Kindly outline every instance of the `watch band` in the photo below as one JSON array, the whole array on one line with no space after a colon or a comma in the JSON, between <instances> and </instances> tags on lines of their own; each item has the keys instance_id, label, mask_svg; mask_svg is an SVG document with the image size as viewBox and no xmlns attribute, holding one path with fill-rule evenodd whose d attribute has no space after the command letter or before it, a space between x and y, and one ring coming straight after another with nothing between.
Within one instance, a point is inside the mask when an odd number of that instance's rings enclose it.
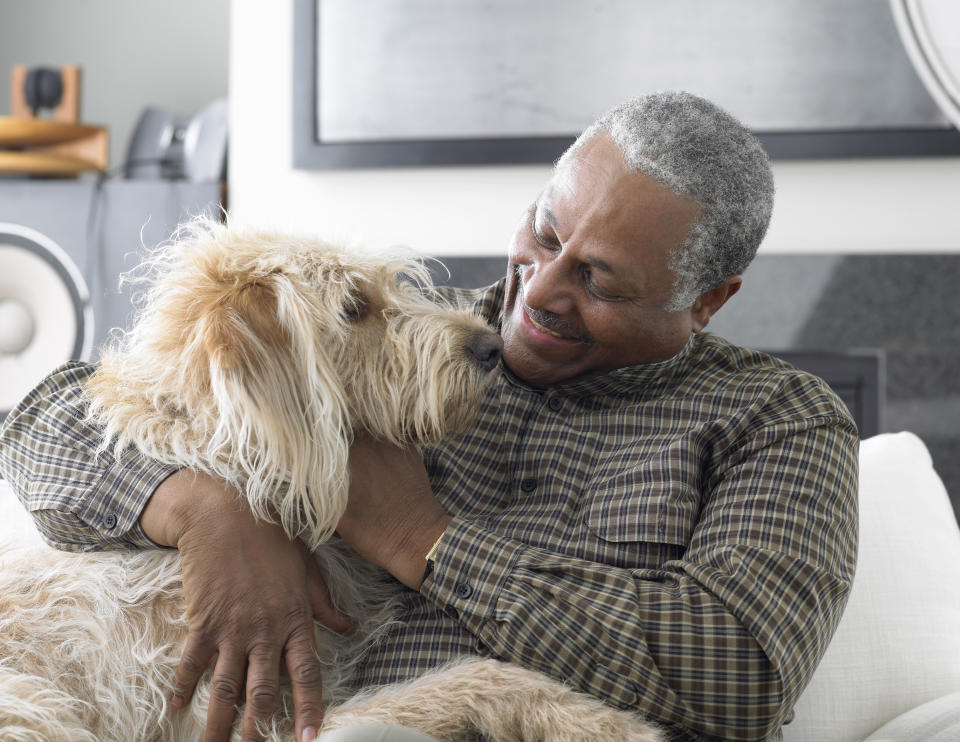
<instances>
[{"instance_id":1,"label":"watch band","mask_svg":"<svg viewBox=\"0 0 960 742\"><path fill-rule=\"evenodd\" d=\"M434 562L436 555L442 541L444 535L442 532L438 539L437 539L428 551L425 556L426 563L423 578L425 580L433 570Z\"/></svg>"}]
</instances>

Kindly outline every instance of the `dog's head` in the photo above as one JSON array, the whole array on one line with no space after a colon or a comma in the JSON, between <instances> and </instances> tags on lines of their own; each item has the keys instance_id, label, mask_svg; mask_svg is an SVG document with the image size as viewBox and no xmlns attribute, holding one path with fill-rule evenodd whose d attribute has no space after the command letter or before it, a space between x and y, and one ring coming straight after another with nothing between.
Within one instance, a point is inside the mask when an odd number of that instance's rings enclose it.
<instances>
[{"instance_id":1,"label":"dog's head","mask_svg":"<svg viewBox=\"0 0 960 742\"><path fill-rule=\"evenodd\" d=\"M333 530L345 505L348 445L355 430L362 429L401 444L436 439L465 422L499 356L499 338L475 316L436 305L422 296L430 281L422 265L408 256L364 253L310 239L201 221L185 226L178 239L154 253L137 272L146 285L133 328L101 353L101 367L88 386L92 416L107 426L108 436L119 446L132 442L148 455L211 472L241 486L258 516L279 518L291 535L306 535L313 546Z\"/></svg>"}]
</instances>

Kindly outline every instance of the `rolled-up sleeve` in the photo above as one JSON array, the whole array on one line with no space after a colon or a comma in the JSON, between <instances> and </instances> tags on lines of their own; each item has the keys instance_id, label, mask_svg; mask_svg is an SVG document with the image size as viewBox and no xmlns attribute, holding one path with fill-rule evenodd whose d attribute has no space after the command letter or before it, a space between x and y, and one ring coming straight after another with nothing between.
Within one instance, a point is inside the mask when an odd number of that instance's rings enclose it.
<instances>
[{"instance_id":1,"label":"rolled-up sleeve","mask_svg":"<svg viewBox=\"0 0 960 742\"><path fill-rule=\"evenodd\" d=\"M156 547L139 526L139 518L153 490L177 468L150 460L131 447L118 457L110 450L102 450L103 432L85 419L84 384L96 369L92 364L72 361L54 370L11 411L0 430L0 471L31 515L42 537L55 548L72 551Z\"/></svg>"}]
</instances>

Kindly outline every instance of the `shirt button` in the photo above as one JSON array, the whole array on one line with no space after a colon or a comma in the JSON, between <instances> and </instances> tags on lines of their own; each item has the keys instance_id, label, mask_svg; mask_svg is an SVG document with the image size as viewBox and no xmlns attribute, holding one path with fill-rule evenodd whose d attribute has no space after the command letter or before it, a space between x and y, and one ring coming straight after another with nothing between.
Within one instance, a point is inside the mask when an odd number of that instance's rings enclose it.
<instances>
[{"instance_id":1,"label":"shirt button","mask_svg":"<svg viewBox=\"0 0 960 742\"><path fill-rule=\"evenodd\" d=\"M536 478L530 477L522 480L520 485L521 491L528 493L533 492L537 486L537 482Z\"/></svg>"},{"instance_id":2,"label":"shirt button","mask_svg":"<svg viewBox=\"0 0 960 742\"><path fill-rule=\"evenodd\" d=\"M114 528L117 524L117 519L115 515L111 513L105 516L103 520L104 526L108 529Z\"/></svg>"},{"instance_id":3,"label":"shirt button","mask_svg":"<svg viewBox=\"0 0 960 742\"><path fill-rule=\"evenodd\" d=\"M547 403L549 408L554 412L558 412L563 406L563 400L558 397L553 396L549 398Z\"/></svg>"},{"instance_id":4,"label":"shirt button","mask_svg":"<svg viewBox=\"0 0 960 742\"><path fill-rule=\"evenodd\" d=\"M465 583L457 583L454 590L455 594L460 598L467 598L471 596L473 592L473 588L469 584Z\"/></svg>"}]
</instances>

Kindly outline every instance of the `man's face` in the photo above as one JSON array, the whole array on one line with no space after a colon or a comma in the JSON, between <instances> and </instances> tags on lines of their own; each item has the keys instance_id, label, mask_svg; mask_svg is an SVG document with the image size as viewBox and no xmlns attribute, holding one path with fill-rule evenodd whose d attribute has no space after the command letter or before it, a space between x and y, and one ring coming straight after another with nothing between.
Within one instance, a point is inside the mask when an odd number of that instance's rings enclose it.
<instances>
[{"instance_id":1,"label":"man's face","mask_svg":"<svg viewBox=\"0 0 960 742\"><path fill-rule=\"evenodd\" d=\"M682 349L697 326L692 311L670 312L665 309L673 294L674 274L668 267L669 253L685 239L699 214L699 207L690 199L675 194L652 178L628 169L616 144L602 133L585 143L579 151L558 167L543 193L523 217L511 243L502 329L504 362L519 378L538 387L631 365L667 360Z\"/></svg>"}]
</instances>

